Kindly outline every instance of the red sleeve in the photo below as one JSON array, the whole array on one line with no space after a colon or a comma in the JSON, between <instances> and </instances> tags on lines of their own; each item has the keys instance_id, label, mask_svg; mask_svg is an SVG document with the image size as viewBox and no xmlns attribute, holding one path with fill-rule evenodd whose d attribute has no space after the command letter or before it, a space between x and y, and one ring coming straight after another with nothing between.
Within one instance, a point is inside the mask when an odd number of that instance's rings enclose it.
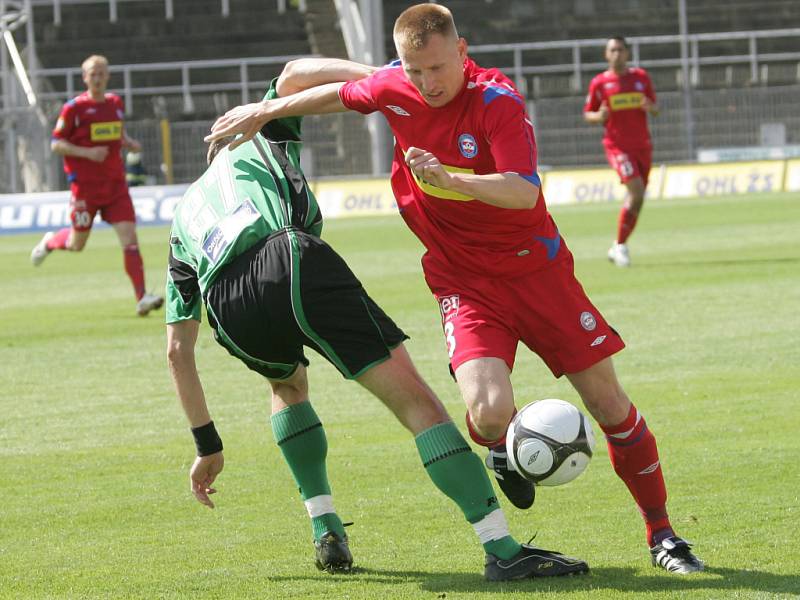
<instances>
[{"instance_id":1,"label":"red sleeve","mask_svg":"<svg viewBox=\"0 0 800 600\"><path fill-rule=\"evenodd\" d=\"M116 105L119 111L120 119L123 120L124 112L125 112L123 99L119 96L115 96L116 101Z\"/></svg>"},{"instance_id":2,"label":"red sleeve","mask_svg":"<svg viewBox=\"0 0 800 600\"><path fill-rule=\"evenodd\" d=\"M356 81L347 82L339 89L339 97L345 107L352 110L365 114L369 114L378 110L378 106L373 92L375 75L374 74L366 78Z\"/></svg>"},{"instance_id":3,"label":"red sleeve","mask_svg":"<svg viewBox=\"0 0 800 600\"><path fill-rule=\"evenodd\" d=\"M648 73L644 72L645 89L644 93L650 100L656 103L656 97L654 89L650 78Z\"/></svg>"},{"instance_id":4,"label":"red sleeve","mask_svg":"<svg viewBox=\"0 0 800 600\"><path fill-rule=\"evenodd\" d=\"M62 139L69 140L70 137L74 129L75 113L76 109L74 102L71 101L64 104L62 108L52 134L52 139Z\"/></svg>"},{"instance_id":5,"label":"red sleeve","mask_svg":"<svg viewBox=\"0 0 800 600\"><path fill-rule=\"evenodd\" d=\"M601 101L598 88L599 86L596 78L591 81L585 102L583 112L595 112L600 109Z\"/></svg>"},{"instance_id":6,"label":"red sleeve","mask_svg":"<svg viewBox=\"0 0 800 600\"><path fill-rule=\"evenodd\" d=\"M532 123L525 111L523 102L520 97L503 95L494 99L486 106L484 118L485 135L490 146L492 156L498 173L516 173L538 186L542 185L537 174L537 151Z\"/></svg>"}]
</instances>

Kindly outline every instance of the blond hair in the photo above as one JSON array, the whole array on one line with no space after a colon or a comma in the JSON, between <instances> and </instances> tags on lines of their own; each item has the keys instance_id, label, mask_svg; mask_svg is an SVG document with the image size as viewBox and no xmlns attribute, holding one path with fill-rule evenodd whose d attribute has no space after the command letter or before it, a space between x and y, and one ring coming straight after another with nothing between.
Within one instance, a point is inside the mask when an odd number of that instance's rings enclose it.
<instances>
[{"instance_id":1,"label":"blond hair","mask_svg":"<svg viewBox=\"0 0 800 600\"><path fill-rule=\"evenodd\" d=\"M439 34L445 37L459 38L455 25L452 14L446 7L437 4L425 3L415 5L405 10L396 20L393 31L393 36L397 49L403 48L413 50L419 50L425 47L431 35Z\"/></svg>"},{"instance_id":2,"label":"blond hair","mask_svg":"<svg viewBox=\"0 0 800 600\"><path fill-rule=\"evenodd\" d=\"M82 62L81 68L84 73L96 65L108 67L109 63L106 57L101 55L91 55Z\"/></svg>"}]
</instances>

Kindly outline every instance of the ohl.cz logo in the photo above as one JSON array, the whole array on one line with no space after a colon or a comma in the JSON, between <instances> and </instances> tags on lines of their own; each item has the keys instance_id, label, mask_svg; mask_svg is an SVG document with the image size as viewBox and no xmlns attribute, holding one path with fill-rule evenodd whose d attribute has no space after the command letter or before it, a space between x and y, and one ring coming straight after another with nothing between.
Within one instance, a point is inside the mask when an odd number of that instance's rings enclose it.
<instances>
[{"instance_id":1,"label":"ohl.cz logo","mask_svg":"<svg viewBox=\"0 0 800 600\"><path fill-rule=\"evenodd\" d=\"M459 135L458 142L459 151L466 158L473 158L477 155L478 151L477 143L474 137L467 133Z\"/></svg>"}]
</instances>

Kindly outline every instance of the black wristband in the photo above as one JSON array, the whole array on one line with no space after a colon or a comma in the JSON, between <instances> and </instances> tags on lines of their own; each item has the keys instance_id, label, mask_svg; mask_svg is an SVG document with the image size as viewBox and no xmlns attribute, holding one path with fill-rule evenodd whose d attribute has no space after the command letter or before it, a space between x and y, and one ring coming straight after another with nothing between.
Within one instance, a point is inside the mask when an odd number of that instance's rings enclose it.
<instances>
[{"instance_id":1,"label":"black wristband","mask_svg":"<svg viewBox=\"0 0 800 600\"><path fill-rule=\"evenodd\" d=\"M223 446L222 441L217 432L213 420L207 424L199 427L191 428L192 435L193 434L198 456L203 457L223 451Z\"/></svg>"}]
</instances>

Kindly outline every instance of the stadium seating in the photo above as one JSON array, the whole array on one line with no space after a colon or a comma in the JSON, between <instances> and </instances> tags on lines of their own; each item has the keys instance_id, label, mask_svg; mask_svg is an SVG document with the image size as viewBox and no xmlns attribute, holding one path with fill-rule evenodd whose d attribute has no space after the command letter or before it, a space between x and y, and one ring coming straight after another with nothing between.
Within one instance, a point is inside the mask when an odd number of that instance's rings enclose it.
<instances>
[{"instance_id":1,"label":"stadium seating","mask_svg":"<svg viewBox=\"0 0 800 600\"><path fill-rule=\"evenodd\" d=\"M292 8L280 15L274 0L237 0L230 2L230 16L221 16L221 0L174 0L174 18L166 20L164 0L119 1L117 22L110 22L108 4L94 2L61 4L61 24L54 23L52 7L36 5L34 16L37 54L42 68L75 67L91 52L105 53L113 65L205 59L253 57L314 53L343 57L344 51L332 0L308 0L305 15ZM602 39L612 33L633 36L678 34L678 0L617 0L611 12L601 0L567 0L555 3L542 0L446 0L470 45L580 39ZM604 160L595 129L581 123L580 108L588 81L603 66L602 47L581 49L583 68L579 80L570 69L544 74L528 73L520 83L543 127L537 127L541 155L547 164L602 164ZM173 86L173 93L161 94L156 112L152 96L133 95L130 128L146 139L146 162L159 153L158 130L145 120L166 114L172 122L195 122L176 129L176 135L196 135L216 115L241 101L239 69L222 68L192 72L191 84L208 85L208 92L194 93L188 103L181 93L179 72L143 71L130 74L134 87ZM726 95L720 91L800 84L800 63L777 55L787 52L800 52L800 38L759 39L758 52L775 54L776 58L761 60L755 72L745 59L731 64L703 64L691 75L697 106L725 100L727 115L747 100L734 93ZM717 32L782 28L800 25L800 3L795 0L709 0L686 3L689 33ZM325 117L306 120L306 134L312 148L316 175L371 173L371 154L362 118ZM678 64L648 67L663 106L676 117L651 124L656 138L656 160L685 160L687 147L682 120L684 77ZM196 177L202 148L191 139L177 141L182 151L176 154L176 178L180 181ZM746 56L750 51L748 39L700 42L700 56ZM571 48L523 52L523 66L572 65ZM409 4L407 0L383 0L387 58L395 57L391 36L393 21ZM640 46L640 61L677 60L680 51L676 43ZM697 126L698 145L719 145L730 138L713 118ZM509 52L476 55L480 63L509 69L514 60ZM278 73L281 65L254 67L249 71L250 81L267 81ZM64 76L47 80L44 91L66 92ZM736 143L752 143L753 124L746 125ZM124 82L120 73L112 73L111 87L121 89ZM783 98L769 104L791 112ZM49 107L48 117L54 119L60 100ZM25 28L14 33L24 47ZM83 87L76 75L71 85L76 92ZM158 168L158 162L149 164L151 171Z\"/></svg>"}]
</instances>

